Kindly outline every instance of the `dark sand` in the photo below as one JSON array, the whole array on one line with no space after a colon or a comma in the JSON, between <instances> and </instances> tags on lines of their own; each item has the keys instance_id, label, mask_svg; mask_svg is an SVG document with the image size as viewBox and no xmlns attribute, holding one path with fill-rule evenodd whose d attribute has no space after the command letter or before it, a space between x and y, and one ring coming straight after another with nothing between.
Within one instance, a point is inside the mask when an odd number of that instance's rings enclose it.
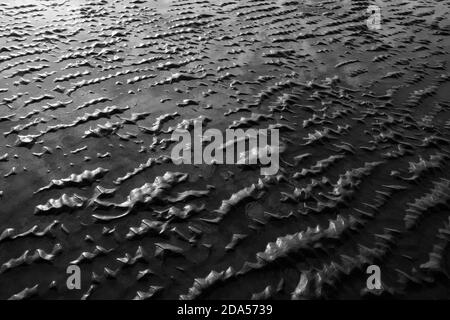
<instances>
[{"instance_id":1,"label":"dark sand","mask_svg":"<svg viewBox=\"0 0 450 320\"><path fill-rule=\"evenodd\" d=\"M375 294L366 290L366 267L376 263L381 269L384 289L377 294L398 298L449 298L450 170L449 1L381 1L381 30L371 31L366 26L368 1L81 1L0 1L0 191L0 298L78 299L187 298L219 299L364 298ZM166 159L172 147L170 132L177 126L188 127L195 121L203 121L206 128L228 128L233 122L242 128L280 125L284 148L277 176L262 177L258 167L243 168L231 165L176 166ZM82 289L69 291L66 286L68 264L77 263L82 270ZM106 219L130 212L122 218Z\"/></svg>"}]
</instances>

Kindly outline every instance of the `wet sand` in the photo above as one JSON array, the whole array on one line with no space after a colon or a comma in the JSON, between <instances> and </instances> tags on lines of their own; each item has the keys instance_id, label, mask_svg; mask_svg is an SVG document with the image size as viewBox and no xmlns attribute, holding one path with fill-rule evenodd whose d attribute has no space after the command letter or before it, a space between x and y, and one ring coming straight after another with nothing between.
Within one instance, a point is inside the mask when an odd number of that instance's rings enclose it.
<instances>
[{"instance_id":1,"label":"wet sand","mask_svg":"<svg viewBox=\"0 0 450 320\"><path fill-rule=\"evenodd\" d=\"M371 30L366 26L368 1L159 1L52 1L0 1L0 183L0 298L68 299L354 299L381 297L404 299L449 299L450 165L449 3L444 1L381 1L381 30ZM194 121L202 121L205 128L279 128L284 149L280 157L280 170L275 176L261 176L258 166L212 165L175 165L170 161L171 134L177 127L191 130ZM381 267L383 289L376 292L366 290L366 268L373 263ZM68 290L66 267L76 263L82 271L82 290Z\"/></svg>"}]
</instances>

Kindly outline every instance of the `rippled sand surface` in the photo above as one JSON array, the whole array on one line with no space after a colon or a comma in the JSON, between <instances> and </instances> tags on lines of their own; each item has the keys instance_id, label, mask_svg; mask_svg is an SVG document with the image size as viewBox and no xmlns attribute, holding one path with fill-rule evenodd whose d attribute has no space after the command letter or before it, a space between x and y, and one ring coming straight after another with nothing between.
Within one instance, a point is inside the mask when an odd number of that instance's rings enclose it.
<instances>
[{"instance_id":1,"label":"rippled sand surface","mask_svg":"<svg viewBox=\"0 0 450 320\"><path fill-rule=\"evenodd\" d=\"M449 1L380 1L381 30L371 30L366 26L368 1L283 1L255 0L233 1L143 1L66 1L60 0L0 1L0 298L77 299L227 299L300 299L389 297L402 298L449 298L450 181L450 54ZM191 130L195 121L207 128L278 128L284 148L280 158L280 171L275 176L261 176L259 168L228 165L173 165L169 156L174 143L170 135L177 127ZM383 289L376 292L366 290L366 268L373 263L381 267ZM81 267L82 290L68 290L66 269L72 263Z\"/></svg>"}]
</instances>

